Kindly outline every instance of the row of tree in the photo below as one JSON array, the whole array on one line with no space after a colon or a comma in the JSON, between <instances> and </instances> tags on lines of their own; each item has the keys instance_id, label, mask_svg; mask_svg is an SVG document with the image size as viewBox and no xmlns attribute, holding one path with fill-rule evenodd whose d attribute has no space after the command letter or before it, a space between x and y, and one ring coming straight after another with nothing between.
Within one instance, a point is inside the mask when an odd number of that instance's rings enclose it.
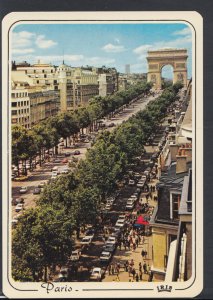
<instances>
[{"instance_id":1,"label":"row of tree","mask_svg":"<svg viewBox=\"0 0 213 300\"><path fill-rule=\"evenodd\" d=\"M45 156L45 151L55 147L57 153L57 146L61 137L65 138L66 144L71 138L75 138L85 128L89 128L90 131L93 130L98 120L105 116L109 116L115 113L120 108L130 103L135 98L141 95L147 94L150 90L152 84L143 82L132 87L125 91L120 91L112 95L104 97L96 96L90 100L88 106L79 108L74 111L61 114L49 118L32 127L30 130L26 129L21 126L12 126L12 163L18 167L18 174L19 172L19 164L21 161L25 175L27 174L26 161L29 160L31 168L33 166L32 162L39 155L40 164Z\"/></svg>"},{"instance_id":2,"label":"row of tree","mask_svg":"<svg viewBox=\"0 0 213 300\"><path fill-rule=\"evenodd\" d=\"M46 281L47 268L54 268L56 264L66 262L67 258L70 254L74 244L73 235L76 231L78 236L81 228L88 224L98 225L100 218L100 210L101 204L105 202L106 197L113 194L122 178L135 157L140 155L144 148L143 146L151 134L157 129L169 106L177 98L177 92L180 86L176 85L166 89L156 100L149 103L144 111L139 112L124 123L119 126L111 133L106 131L101 134L93 147L87 152L85 160L81 161L75 172L60 176L57 180L52 182L46 186L36 208L28 210L20 217L17 227L13 230L12 263L12 275L15 280L25 281L32 280L34 281L41 280L42 275Z\"/></svg>"}]
</instances>

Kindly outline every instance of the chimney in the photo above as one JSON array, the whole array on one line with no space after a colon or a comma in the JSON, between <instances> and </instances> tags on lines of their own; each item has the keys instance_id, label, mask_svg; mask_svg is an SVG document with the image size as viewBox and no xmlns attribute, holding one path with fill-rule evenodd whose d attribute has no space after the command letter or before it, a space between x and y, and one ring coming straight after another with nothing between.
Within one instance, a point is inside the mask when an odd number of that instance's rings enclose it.
<instances>
[{"instance_id":1,"label":"chimney","mask_svg":"<svg viewBox=\"0 0 213 300\"><path fill-rule=\"evenodd\" d=\"M177 160L176 169L176 174L187 172L187 156L185 152L185 149L179 149L178 154L177 156L176 154L176 162Z\"/></svg>"},{"instance_id":2,"label":"chimney","mask_svg":"<svg viewBox=\"0 0 213 300\"><path fill-rule=\"evenodd\" d=\"M169 145L171 156L171 161L176 161L176 154L177 156L179 146L176 144L171 144Z\"/></svg>"}]
</instances>

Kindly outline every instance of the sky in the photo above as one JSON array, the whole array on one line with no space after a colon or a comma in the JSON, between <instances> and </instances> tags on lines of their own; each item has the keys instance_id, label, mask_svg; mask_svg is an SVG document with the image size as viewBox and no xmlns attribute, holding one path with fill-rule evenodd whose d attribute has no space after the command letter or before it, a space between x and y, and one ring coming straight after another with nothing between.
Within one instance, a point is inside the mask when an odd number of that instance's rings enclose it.
<instances>
[{"instance_id":1,"label":"sky","mask_svg":"<svg viewBox=\"0 0 213 300\"><path fill-rule=\"evenodd\" d=\"M191 78L192 68L192 35L191 30L185 23L158 23L149 24L145 23L129 24L65 24L23 24L17 25L12 32L12 59L17 62L26 61L32 63L36 63L39 59L45 63L51 63L55 65L60 65L64 59L65 63L74 67L87 65L99 67L104 65L107 67L115 67L120 73L125 72L125 65L130 63L130 69L132 73L147 73L147 62L146 58L148 50L154 50L166 48L187 48L189 57L188 60L188 78ZM172 67L165 66L162 73L163 77L172 78Z\"/></svg>"}]
</instances>

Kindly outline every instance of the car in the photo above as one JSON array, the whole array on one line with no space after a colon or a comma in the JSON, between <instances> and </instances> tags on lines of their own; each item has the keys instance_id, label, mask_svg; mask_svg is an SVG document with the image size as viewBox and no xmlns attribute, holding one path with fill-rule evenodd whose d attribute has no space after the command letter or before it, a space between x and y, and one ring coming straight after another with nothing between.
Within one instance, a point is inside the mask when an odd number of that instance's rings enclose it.
<instances>
[{"instance_id":1,"label":"car","mask_svg":"<svg viewBox=\"0 0 213 300\"><path fill-rule=\"evenodd\" d=\"M53 172L51 173L56 172L58 175L59 173L59 168L56 166L54 166L51 171Z\"/></svg>"},{"instance_id":2,"label":"car","mask_svg":"<svg viewBox=\"0 0 213 300\"><path fill-rule=\"evenodd\" d=\"M142 176L138 173L135 173L134 176L136 179L140 179L141 177Z\"/></svg>"},{"instance_id":3,"label":"car","mask_svg":"<svg viewBox=\"0 0 213 300\"><path fill-rule=\"evenodd\" d=\"M16 205L15 210L17 212L19 212L23 210L24 208L24 204L20 203Z\"/></svg>"},{"instance_id":4,"label":"car","mask_svg":"<svg viewBox=\"0 0 213 300\"><path fill-rule=\"evenodd\" d=\"M70 152L66 152L64 153L65 157L68 157L72 154Z\"/></svg>"},{"instance_id":5,"label":"car","mask_svg":"<svg viewBox=\"0 0 213 300\"><path fill-rule=\"evenodd\" d=\"M56 164L61 163L61 159L56 159L52 162L54 163L58 163Z\"/></svg>"},{"instance_id":6,"label":"car","mask_svg":"<svg viewBox=\"0 0 213 300\"><path fill-rule=\"evenodd\" d=\"M38 188L42 188L45 187L45 182L41 182L38 184Z\"/></svg>"},{"instance_id":7,"label":"car","mask_svg":"<svg viewBox=\"0 0 213 300\"><path fill-rule=\"evenodd\" d=\"M118 220L122 220L125 221L126 219L126 215L120 215L119 217L118 215Z\"/></svg>"},{"instance_id":8,"label":"car","mask_svg":"<svg viewBox=\"0 0 213 300\"><path fill-rule=\"evenodd\" d=\"M78 150L75 150L73 154L76 155L80 155L82 153Z\"/></svg>"},{"instance_id":9,"label":"car","mask_svg":"<svg viewBox=\"0 0 213 300\"><path fill-rule=\"evenodd\" d=\"M115 251L116 247L116 246L117 245L113 244L106 243L103 247L103 251L109 252L112 253Z\"/></svg>"},{"instance_id":10,"label":"car","mask_svg":"<svg viewBox=\"0 0 213 300\"><path fill-rule=\"evenodd\" d=\"M135 185L135 181L131 179L130 179L128 184L130 185L128 186L134 186Z\"/></svg>"},{"instance_id":11,"label":"car","mask_svg":"<svg viewBox=\"0 0 213 300\"><path fill-rule=\"evenodd\" d=\"M70 268L66 266L62 266L60 270L59 277L60 281L62 282L67 280L70 273Z\"/></svg>"},{"instance_id":12,"label":"car","mask_svg":"<svg viewBox=\"0 0 213 300\"><path fill-rule=\"evenodd\" d=\"M113 236L109 236L106 242L106 243L110 244L114 244L114 246L117 242L117 239Z\"/></svg>"},{"instance_id":13,"label":"car","mask_svg":"<svg viewBox=\"0 0 213 300\"><path fill-rule=\"evenodd\" d=\"M65 167L67 168L63 168L61 171L61 174L68 174L69 170L69 168Z\"/></svg>"},{"instance_id":14,"label":"car","mask_svg":"<svg viewBox=\"0 0 213 300\"><path fill-rule=\"evenodd\" d=\"M65 157L62 161L62 163L65 163L63 164L68 163L68 159L66 158Z\"/></svg>"},{"instance_id":15,"label":"car","mask_svg":"<svg viewBox=\"0 0 213 300\"><path fill-rule=\"evenodd\" d=\"M134 207L134 202L130 203L129 202L126 206L126 210L132 210Z\"/></svg>"},{"instance_id":16,"label":"car","mask_svg":"<svg viewBox=\"0 0 213 300\"><path fill-rule=\"evenodd\" d=\"M114 127L115 125L115 123L112 123L108 124L108 127Z\"/></svg>"},{"instance_id":17,"label":"car","mask_svg":"<svg viewBox=\"0 0 213 300\"><path fill-rule=\"evenodd\" d=\"M15 228L16 227L18 223L18 219L12 219L11 222L12 228Z\"/></svg>"},{"instance_id":18,"label":"car","mask_svg":"<svg viewBox=\"0 0 213 300\"><path fill-rule=\"evenodd\" d=\"M17 176L17 174L16 173L12 173L11 176L11 180L14 180Z\"/></svg>"},{"instance_id":19,"label":"car","mask_svg":"<svg viewBox=\"0 0 213 300\"><path fill-rule=\"evenodd\" d=\"M84 237L83 239L82 237L81 244L82 245L88 245L89 246L92 242L92 238L90 237Z\"/></svg>"},{"instance_id":20,"label":"car","mask_svg":"<svg viewBox=\"0 0 213 300\"><path fill-rule=\"evenodd\" d=\"M53 180L57 178L58 174L57 176L57 172L53 171L52 174L51 179L53 179Z\"/></svg>"},{"instance_id":21,"label":"car","mask_svg":"<svg viewBox=\"0 0 213 300\"><path fill-rule=\"evenodd\" d=\"M90 280L94 280L101 281L104 271L100 268L98 267L94 267L91 272L90 279Z\"/></svg>"},{"instance_id":22,"label":"car","mask_svg":"<svg viewBox=\"0 0 213 300\"><path fill-rule=\"evenodd\" d=\"M103 251L100 256L100 261L105 263L109 262L112 256L112 253L108 251Z\"/></svg>"},{"instance_id":23,"label":"car","mask_svg":"<svg viewBox=\"0 0 213 300\"><path fill-rule=\"evenodd\" d=\"M138 182L137 185L138 188L143 188L144 184L146 183L144 182Z\"/></svg>"},{"instance_id":24,"label":"car","mask_svg":"<svg viewBox=\"0 0 213 300\"><path fill-rule=\"evenodd\" d=\"M93 236L94 238L95 231L96 230L92 228L88 228L85 233L85 236L89 237L87 236Z\"/></svg>"},{"instance_id":25,"label":"car","mask_svg":"<svg viewBox=\"0 0 213 300\"><path fill-rule=\"evenodd\" d=\"M22 188L18 191L22 194L27 192L27 187L20 187Z\"/></svg>"},{"instance_id":26,"label":"car","mask_svg":"<svg viewBox=\"0 0 213 300\"><path fill-rule=\"evenodd\" d=\"M118 226L122 228L124 226L125 222L124 220L117 220L116 224L114 225L117 226Z\"/></svg>"},{"instance_id":27,"label":"car","mask_svg":"<svg viewBox=\"0 0 213 300\"><path fill-rule=\"evenodd\" d=\"M133 199L134 201L138 200L138 197L135 195L131 195L129 199Z\"/></svg>"},{"instance_id":28,"label":"car","mask_svg":"<svg viewBox=\"0 0 213 300\"><path fill-rule=\"evenodd\" d=\"M108 203L107 203L105 207L105 210L110 210L112 207L112 205Z\"/></svg>"},{"instance_id":29,"label":"car","mask_svg":"<svg viewBox=\"0 0 213 300\"><path fill-rule=\"evenodd\" d=\"M37 187L35 189L34 187L33 194L40 194L41 193L41 189Z\"/></svg>"},{"instance_id":30,"label":"car","mask_svg":"<svg viewBox=\"0 0 213 300\"><path fill-rule=\"evenodd\" d=\"M78 261L79 260L81 255L81 251L79 250L75 250L71 252L70 260L73 261Z\"/></svg>"}]
</instances>

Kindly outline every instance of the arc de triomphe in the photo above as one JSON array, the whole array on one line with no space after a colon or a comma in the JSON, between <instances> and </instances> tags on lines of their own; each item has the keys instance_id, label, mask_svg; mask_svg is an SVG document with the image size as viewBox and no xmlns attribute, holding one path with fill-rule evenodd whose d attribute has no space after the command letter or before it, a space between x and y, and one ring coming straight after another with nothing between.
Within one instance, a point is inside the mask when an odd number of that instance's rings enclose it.
<instances>
[{"instance_id":1,"label":"arc de triomphe","mask_svg":"<svg viewBox=\"0 0 213 300\"><path fill-rule=\"evenodd\" d=\"M188 59L187 50L185 49L161 49L163 50L148 51L147 61L148 63L148 68L147 81L149 82L153 82L155 90L156 89L160 89L161 87L161 74L162 68L166 65L171 65L173 68L173 83L175 83L179 81L183 83L184 87L188 86L187 85L187 57Z\"/></svg>"}]
</instances>

